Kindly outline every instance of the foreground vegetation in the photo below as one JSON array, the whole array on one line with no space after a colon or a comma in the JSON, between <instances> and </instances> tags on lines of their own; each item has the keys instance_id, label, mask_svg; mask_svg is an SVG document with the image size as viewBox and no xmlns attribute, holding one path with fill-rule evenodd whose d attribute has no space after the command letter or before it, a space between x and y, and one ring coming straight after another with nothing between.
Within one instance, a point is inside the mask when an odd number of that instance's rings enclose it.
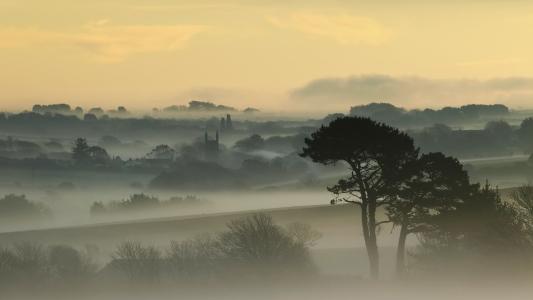
<instances>
[{"instance_id":1,"label":"foreground vegetation","mask_svg":"<svg viewBox=\"0 0 533 300\"><path fill-rule=\"evenodd\" d=\"M502 257L514 257L520 264L529 263L533 249L532 215L522 212L525 201L516 201L516 206L502 202L498 190L490 187L488 183L483 187L470 181L467 173L457 159L438 153L421 154L411 137L395 128L363 117L346 117L334 119L328 126L323 126L308 138L301 155L324 165L343 164L348 168L347 175L328 189L334 196L331 204L344 203L360 206L363 236L368 255L371 278L379 278L380 260L377 235L382 224L391 223L400 228L397 250L397 274L403 277L406 271L405 258L405 245L408 234L420 235L426 257L445 258L451 253L461 255L460 259L445 260L448 267L461 260L481 262L476 266L492 266ZM379 208L387 210L387 218L378 221L376 213ZM522 193L514 197L527 199Z\"/></svg>"},{"instance_id":2,"label":"foreground vegetation","mask_svg":"<svg viewBox=\"0 0 533 300\"><path fill-rule=\"evenodd\" d=\"M0 285L8 286L18 284L37 286L45 286L61 284L84 284L92 282L109 281L122 282L129 281L138 282L183 281L207 280L224 281L229 279L236 280L312 275L315 271L308 249L321 235L305 224L294 223L284 227L275 224L270 216L263 214L257 214L249 217L228 222L226 230L214 235L206 235L183 241L172 241L168 247L160 248L153 246L145 246L138 242L130 241L120 244L104 266L98 266L93 257L97 251L89 248L82 251L63 245L46 247L42 245L23 243L0 249Z\"/></svg>"}]
</instances>

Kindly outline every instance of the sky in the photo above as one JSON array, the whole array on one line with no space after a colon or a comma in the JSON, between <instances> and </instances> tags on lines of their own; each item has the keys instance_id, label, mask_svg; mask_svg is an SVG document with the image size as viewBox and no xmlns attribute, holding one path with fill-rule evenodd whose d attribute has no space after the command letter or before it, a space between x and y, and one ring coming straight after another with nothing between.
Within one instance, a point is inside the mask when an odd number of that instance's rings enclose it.
<instances>
[{"instance_id":1,"label":"sky","mask_svg":"<svg viewBox=\"0 0 533 300\"><path fill-rule=\"evenodd\" d=\"M404 0L349 0L189 0L46 0L0 0L0 110L28 109L35 103L68 103L85 107L100 106L107 109L123 105L135 111L186 103L191 100L206 100L239 108L254 107L269 111L347 111L350 106L372 102L389 102L405 107L438 107L471 103L503 103L515 108L533 108L533 0Z\"/></svg>"}]
</instances>

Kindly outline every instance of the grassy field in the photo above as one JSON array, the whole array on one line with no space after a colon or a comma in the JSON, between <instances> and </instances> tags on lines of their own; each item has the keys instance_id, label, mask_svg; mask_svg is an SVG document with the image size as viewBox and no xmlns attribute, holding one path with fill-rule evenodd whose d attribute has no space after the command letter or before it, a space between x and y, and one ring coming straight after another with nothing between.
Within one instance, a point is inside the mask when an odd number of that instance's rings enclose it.
<instances>
[{"instance_id":1,"label":"grassy field","mask_svg":"<svg viewBox=\"0 0 533 300\"><path fill-rule=\"evenodd\" d=\"M97 247L103 263L105 257L109 257L120 242L135 240L143 243L163 247L168 245L170 240L181 240L209 233L214 233L224 230L227 223L232 220L250 215L258 211L245 211L236 213L225 213L179 217L150 219L127 222L121 222L59 228L4 233L0 234L0 245L5 245L24 242L32 242L46 245L61 244L66 244L78 247L92 246ZM312 250L313 257L319 268L324 272L330 274L341 274L363 276L367 271L366 253L363 247L363 241L360 228L358 207L350 205L318 205L277 209L261 210L273 216L276 222L282 225L294 222L299 222L309 224L315 229L321 232L323 236ZM383 269L388 270L392 269L393 247L396 235L390 234L390 228L384 228L380 234L383 256Z\"/></svg>"}]
</instances>

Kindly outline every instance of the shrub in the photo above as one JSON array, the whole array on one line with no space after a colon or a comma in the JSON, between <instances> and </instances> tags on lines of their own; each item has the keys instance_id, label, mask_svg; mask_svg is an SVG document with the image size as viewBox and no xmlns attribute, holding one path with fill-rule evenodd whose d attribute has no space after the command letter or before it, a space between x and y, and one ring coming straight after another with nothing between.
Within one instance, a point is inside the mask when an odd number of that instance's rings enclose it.
<instances>
[{"instance_id":1,"label":"shrub","mask_svg":"<svg viewBox=\"0 0 533 300\"><path fill-rule=\"evenodd\" d=\"M31 243L21 243L13 246L11 250L11 265L10 267L13 271L12 278L18 281L24 281L32 283L40 283L49 279L50 271L47 254L45 248L40 245Z\"/></svg>"},{"instance_id":2,"label":"shrub","mask_svg":"<svg viewBox=\"0 0 533 300\"><path fill-rule=\"evenodd\" d=\"M57 278L63 281L69 281L67 282L77 281L89 278L95 270L95 266L90 261L86 255L79 251L69 246L58 245L50 247L49 252L49 262L52 273Z\"/></svg>"},{"instance_id":3,"label":"shrub","mask_svg":"<svg viewBox=\"0 0 533 300\"><path fill-rule=\"evenodd\" d=\"M184 278L188 278L209 277L215 274L220 269L221 253L218 242L216 239L210 236L202 236L200 237L180 242L172 241L170 247L167 252L167 256L170 274L175 277Z\"/></svg>"},{"instance_id":4,"label":"shrub","mask_svg":"<svg viewBox=\"0 0 533 300\"><path fill-rule=\"evenodd\" d=\"M83 253L69 246L54 246L46 248L41 245L30 243L20 243L7 248L0 248L0 283L12 284L13 283L27 283L33 285L37 285L42 284L56 280L62 283L66 282L70 283L84 279L88 279L91 275L95 273L96 268Z\"/></svg>"},{"instance_id":5,"label":"shrub","mask_svg":"<svg viewBox=\"0 0 533 300\"><path fill-rule=\"evenodd\" d=\"M265 214L256 214L249 217L232 221L227 226L229 230L220 234L219 241L221 250L230 262L237 263L248 266L255 266L273 268L282 267L294 267L298 268L307 267L311 264L307 245L287 233L287 231L274 223L271 217Z\"/></svg>"},{"instance_id":6,"label":"shrub","mask_svg":"<svg viewBox=\"0 0 533 300\"><path fill-rule=\"evenodd\" d=\"M286 229L287 229L287 234L293 238L297 243L300 243L308 247L314 246L318 240L322 237L321 233L313 229L309 224L295 222L288 225Z\"/></svg>"},{"instance_id":7,"label":"shrub","mask_svg":"<svg viewBox=\"0 0 533 300\"><path fill-rule=\"evenodd\" d=\"M161 252L153 246L143 246L138 242L129 242L125 242L119 245L112 257L111 266L124 274L131 279L138 280L142 279L152 281L158 280L161 272L162 262Z\"/></svg>"},{"instance_id":8,"label":"shrub","mask_svg":"<svg viewBox=\"0 0 533 300\"><path fill-rule=\"evenodd\" d=\"M37 219L41 219L49 215L49 210L45 207L43 205L37 204L28 200L25 195L21 195L9 194L0 199L0 219L4 220L13 221L20 219L22 217Z\"/></svg>"}]
</instances>

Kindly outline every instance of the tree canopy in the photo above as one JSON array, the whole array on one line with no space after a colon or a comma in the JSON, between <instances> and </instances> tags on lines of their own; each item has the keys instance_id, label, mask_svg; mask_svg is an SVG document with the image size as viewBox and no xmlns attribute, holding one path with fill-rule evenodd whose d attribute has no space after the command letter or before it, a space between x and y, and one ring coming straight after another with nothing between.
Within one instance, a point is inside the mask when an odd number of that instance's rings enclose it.
<instances>
[{"instance_id":1,"label":"tree canopy","mask_svg":"<svg viewBox=\"0 0 533 300\"><path fill-rule=\"evenodd\" d=\"M406 134L390 126L362 117L343 117L332 121L328 126L323 126L305 140L306 145L301 153L302 157L310 157L313 161L328 165L342 162L348 166L348 176L339 180L337 184L328 188L336 197L331 203L344 202L360 205L361 211L362 229L368 256L369 256L371 277L377 278L379 274L379 255L377 245L377 228L383 221L376 221L376 211L379 206L385 205L397 195L399 187L406 175L405 166L418 157L418 151L415 147L411 138Z\"/></svg>"}]
</instances>

